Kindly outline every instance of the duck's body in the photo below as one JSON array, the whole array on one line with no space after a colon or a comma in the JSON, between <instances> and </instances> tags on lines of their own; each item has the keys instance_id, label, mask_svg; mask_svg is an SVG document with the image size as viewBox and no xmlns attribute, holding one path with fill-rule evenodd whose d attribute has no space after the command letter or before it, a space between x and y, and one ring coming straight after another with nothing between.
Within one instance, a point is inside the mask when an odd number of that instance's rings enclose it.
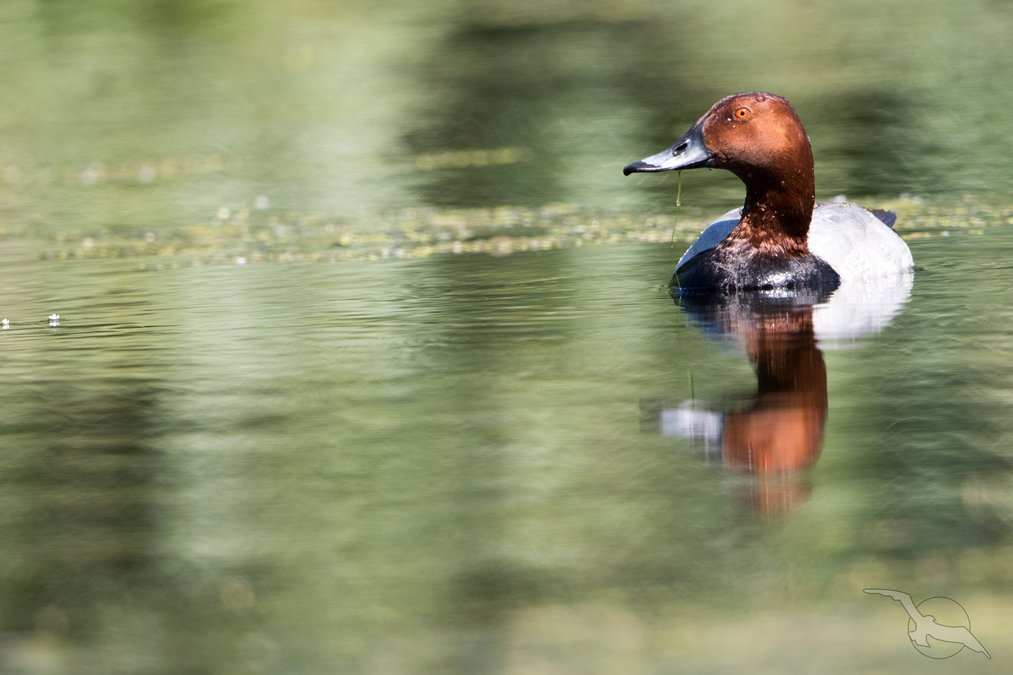
<instances>
[{"instance_id":1,"label":"duck's body","mask_svg":"<svg viewBox=\"0 0 1013 675\"><path fill-rule=\"evenodd\" d=\"M710 167L730 170L744 181L747 191L744 207L727 213L709 226L679 261L671 285L680 292L728 292L781 289L832 292L843 283L884 277L889 278L909 273L913 265L909 249L885 221L865 209L851 204L815 204L814 167L810 143L801 122L785 98L759 92L729 96L719 101L680 139L667 150L625 167L624 174Z\"/></svg>"},{"instance_id":2,"label":"duck's body","mask_svg":"<svg viewBox=\"0 0 1013 675\"><path fill-rule=\"evenodd\" d=\"M826 267L837 276L839 285L851 285L879 280L891 280L909 274L914 263L909 248L891 228L893 214L886 212L874 213L853 203L819 203L814 209L807 236L808 255L795 264L795 268L805 271L801 265L813 259L826 264L814 266L826 273ZM741 207L724 214L706 227L699 237L678 260L672 286L700 287L693 283L690 261L712 250L731 233L741 220ZM806 277L801 273L783 277L784 263L775 259L772 265L757 258L749 271L719 275L718 280L737 280L739 288L788 287ZM832 278L824 280L816 278L811 281L817 284L831 284ZM811 287L812 283L801 283L801 287ZM705 267L716 268L711 261Z\"/></svg>"}]
</instances>

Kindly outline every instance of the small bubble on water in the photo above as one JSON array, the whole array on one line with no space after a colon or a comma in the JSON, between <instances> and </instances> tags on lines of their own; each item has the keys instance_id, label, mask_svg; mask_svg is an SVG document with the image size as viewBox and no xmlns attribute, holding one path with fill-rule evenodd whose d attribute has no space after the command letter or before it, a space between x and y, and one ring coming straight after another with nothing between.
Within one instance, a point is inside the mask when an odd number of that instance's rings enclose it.
<instances>
[{"instance_id":1,"label":"small bubble on water","mask_svg":"<svg viewBox=\"0 0 1013 675\"><path fill-rule=\"evenodd\" d=\"M94 185L100 181L105 177L105 166L100 162L93 162L84 168L79 175L79 181L82 186L90 186Z\"/></svg>"},{"instance_id":2,"label":"small bubble on water","mask_svg":"<svg viewBox=\"0 0 1013 675\"><path fill-rule=\"evenodd\" d=\"M156 166L152 164L144 164L139 168L137 177L138 181L145 184L153 183L158 178L158 170Z\"/></svg>"}]
</instances>

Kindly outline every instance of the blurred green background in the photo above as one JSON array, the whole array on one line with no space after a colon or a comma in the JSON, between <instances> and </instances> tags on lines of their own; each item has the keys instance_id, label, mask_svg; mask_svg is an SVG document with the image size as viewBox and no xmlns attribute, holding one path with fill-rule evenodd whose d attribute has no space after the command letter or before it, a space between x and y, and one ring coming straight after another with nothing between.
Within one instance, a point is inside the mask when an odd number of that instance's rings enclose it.
<instances>
[{"instance_id":1,"label":"blurred green background","mask_svg":"<svg viewBox=\"0 0 1013 675\"><path fill-rule=\"evenodd\" d=\"M671 211L674 177L617 180L622 165L664 147L720 97L730 92L759 89L782 93L798 108L816 148L818 195L890 198L908 194L944 199L970 192L986 197L1007 193L1013 142L1001 130L1010 107L1010 11L995 2L743 2L557 1L295 2L114 0L79 2L11 0L0 9L0 69L7 94L0 110L0 162L3 166L3 226L16 236L118 236L140 240L148 230L168 239L180 228L214 221L219 214L273 208L290 217L358 232L403 226L410 208L572 205L600 216ZM687 206L738 200L740 185L731 175L687 175ZM328 244L320 233L300 231L295 249Z\"/></svg>"}]
</instances>

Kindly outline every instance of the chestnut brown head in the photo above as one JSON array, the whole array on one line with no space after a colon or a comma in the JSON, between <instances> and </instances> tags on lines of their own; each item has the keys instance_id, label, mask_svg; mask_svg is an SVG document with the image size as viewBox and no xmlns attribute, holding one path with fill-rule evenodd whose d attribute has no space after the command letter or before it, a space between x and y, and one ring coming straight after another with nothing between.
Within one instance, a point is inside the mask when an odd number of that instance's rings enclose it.
<instances>
[{"instance_id":1,"label":"chestnut brown head","mask_svg":"<svg viewBox=\"0 0 1013 675\"><path fill-rule=\"evenodd\" d=\"M812 172L812 152L803 125L786 99L769 93L753 92L732 95L719 100L682 137L666 150L624 167L624 175L636 172L656 172L706 167L727 169L740 176L747 184L755 180L786 180L801 172Z\"/></svg>"}]
</instances>

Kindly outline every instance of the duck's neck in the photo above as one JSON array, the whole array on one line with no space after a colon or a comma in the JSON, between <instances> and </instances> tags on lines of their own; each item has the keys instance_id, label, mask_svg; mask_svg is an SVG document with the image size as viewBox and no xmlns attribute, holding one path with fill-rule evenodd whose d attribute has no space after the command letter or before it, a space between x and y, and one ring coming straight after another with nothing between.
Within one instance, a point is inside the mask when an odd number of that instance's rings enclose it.
<instances>
[{"instance_id":1,"label":"duck's neck","mask_svg":"<svg viewBox=\"0 0 1013 675\"><path fill-rule=\"evenodd\" d=\"M741 221L728 238L736 247L748 247L763 255L802 257L809 254L807 238L815 202L813 170L800 167L786 172L772 175L752 175L742 176L747 188Z\"/></svg>"}]
</instances>

